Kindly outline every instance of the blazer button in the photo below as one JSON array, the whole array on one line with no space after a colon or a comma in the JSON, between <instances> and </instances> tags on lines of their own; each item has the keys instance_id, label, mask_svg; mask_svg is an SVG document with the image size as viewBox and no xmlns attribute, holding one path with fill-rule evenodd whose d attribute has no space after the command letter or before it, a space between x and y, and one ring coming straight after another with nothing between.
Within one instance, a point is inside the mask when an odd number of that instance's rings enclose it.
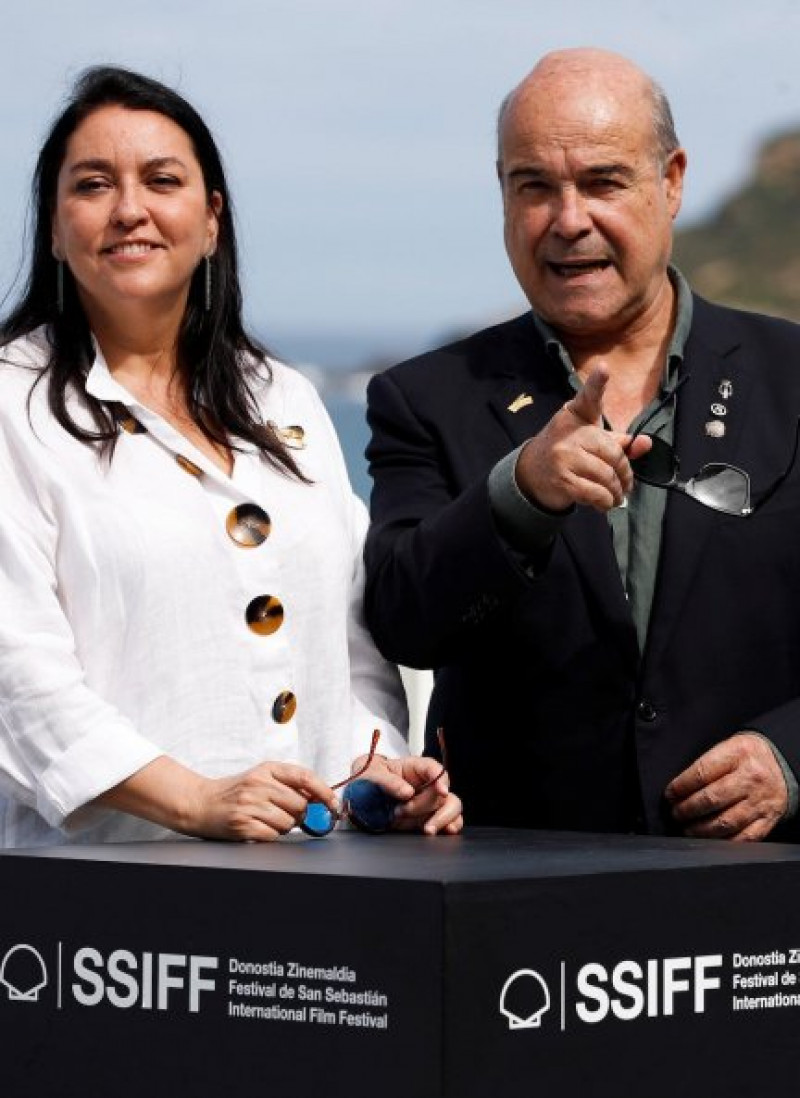
<instances>
[{"instance_id":1,"label":"blazer button","mask_svg":"<svg viewBox=\"0 0 800 1098\"><path fill-rule=\"evenodd\" d=\"M296 697L292 692L287 690L280 693L274 701L272 709L272 716L276 723L283 724L291 720L296 711L297 705Z\"/></svg>"},{"instance_id":2,"label":"blazer button","mask_svg":"<svg viewBox=\"0 0 800 1098\"><path fill-rule=\"evenodd\" d=\"M193 462L191 460L180 454L176 454L175 459L179 466L186 472L195 477L203 477L203 470Z\"/></svg>"},{"instance_id":3,"label":"blazer button","mask_svg":"<svg viewBox=\"0 0 800 1098\"><path fill-rule=\"evenodd\" d=\"M268 595L263 595L252 600L247 607L245 613L247 625L253 632L264 636L272 634L282 625L284 616L284 607L278 598Z\"/></svg>"},{"instance_id":4,"label":"blazer button","mask_svg":"<svg viewBox=\"0 0 800 1098\"><path fill-rule=\"evenodd\" d=\"M657 712L654 706L649 702L645 700L640 700L637 706L637 714L640 719L645 722L650 723L656 720Z\"/></svg>"},{"instance_id":5,"label":"blazer button","mask_svg":"<svg viewBox=\"0 0 800 1098\"><path fill-rule=\"evenodd\" d=\"M247 503L239 505L230 511L226 520L226 529L229 536L239 547L248 548L257 547L263 543L271 532L271 522L268 514L260 507L252 503Z\"/></svg>"},{"instance_id":6,"label":"blazer button","mask_svg":"<svg viewBox=\"0 0 800 1098\"><path fill-rule=\"evenodd\" d=\"M128 414L119 420L119 426L129 434L146 433L146 428L133 416Z\"/></svg>"}]
</instances>

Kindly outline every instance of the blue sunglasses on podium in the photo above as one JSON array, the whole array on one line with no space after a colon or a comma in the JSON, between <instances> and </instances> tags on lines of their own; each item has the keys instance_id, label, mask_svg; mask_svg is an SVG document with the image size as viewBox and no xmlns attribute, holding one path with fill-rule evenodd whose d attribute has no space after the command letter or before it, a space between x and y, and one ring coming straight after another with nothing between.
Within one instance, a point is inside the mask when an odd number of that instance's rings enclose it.
<instances>
[{"instance_id":1,"label":"blue sunglasses on podium","mask_svg":"<svg viewBox=\"0 0 800 1098\"><path fill-rule=\"evenodd\" d=\"M334 812L321 802L309 801L300 828L311 837L324 837L332 831L340 819L347 819L359 830L372 834L382 834L390 829L396 808L401 803L375 782L362 776L369 768L374 759L381 732L376 729L372 735L370 749L362 765L350 776L332 785L332 791L344 787L341 811ZM415 796L431 787L440 779L447 769L443 729L439 728L436 732L442 755L442 767L437 774L422 785L416 788Z\"/></svg>"}]
</instances>

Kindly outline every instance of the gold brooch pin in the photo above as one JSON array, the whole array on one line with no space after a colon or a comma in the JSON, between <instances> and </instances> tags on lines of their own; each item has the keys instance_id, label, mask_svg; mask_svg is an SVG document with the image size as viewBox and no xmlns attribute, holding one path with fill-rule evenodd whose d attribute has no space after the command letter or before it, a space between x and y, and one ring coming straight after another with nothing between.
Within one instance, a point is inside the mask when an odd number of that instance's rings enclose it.
<instances>
[{"instance_id":1,"label":"gold brooch pin","mask_svg":"<svg viewBox=\"0 0 800 1098\"><path fill-rule=\"evenodd\" d=\"M508 406L508 410L513 413L516 413L526 406L533 404L533 397L528 394L523 392L512 401Z\"/></svg>"},{"instance_id":2,"label":"gold brooch pin","mask_svg":"<svg viewBox=\"0 0 800 1098\"><path fill-rule=\"evenodd\" d=\"M290 449L304 449L306 445L304 427L297 425L293 425L282 427L270 421L270 425L275 432Z\"/></svg>"}]
</instances>

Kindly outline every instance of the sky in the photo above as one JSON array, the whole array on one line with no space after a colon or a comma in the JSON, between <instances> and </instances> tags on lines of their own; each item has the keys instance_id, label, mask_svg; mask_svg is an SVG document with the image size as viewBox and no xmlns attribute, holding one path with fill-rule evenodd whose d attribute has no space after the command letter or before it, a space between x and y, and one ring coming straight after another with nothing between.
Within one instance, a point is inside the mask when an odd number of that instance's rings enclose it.
<instances>
[{"instance_id":1,"label":"sky","mask_svg":"<svg viewBox=\"0 0 800 1098\"><path fill-rule=\"evenodd\" d=\"M221 145L236 206L248 321L264 339L299 356L325 358L324 346L351 339L354 354L428 346L462 329L473 329L526 307L503 251L499 192L493 169L496 105L546 51L566 46L592 45L618 50L635 60L663 85L672 103L679 135L690 156L682 225L704 217L745 179L764 137L800 125L800 0L563 0L546 4L535 0L192 0L71 1L4 0L0 75L0 124L4 153L0 161L0 292L7 292L20 268L30 174L45 130L84 65L111 62L138 69L177 88L200 110Z\"/></svg>"}]
</instances>

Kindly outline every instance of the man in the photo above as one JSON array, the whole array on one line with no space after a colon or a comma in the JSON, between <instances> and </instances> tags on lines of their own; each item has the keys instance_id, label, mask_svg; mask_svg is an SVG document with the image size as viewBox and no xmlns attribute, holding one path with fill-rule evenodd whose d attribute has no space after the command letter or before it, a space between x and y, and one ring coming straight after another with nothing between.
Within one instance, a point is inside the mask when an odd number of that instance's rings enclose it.
<instances>
[{"instance_id":1,"label":"man","mask_svg":"<svg viewBox=\"0 0 800 1098\"><path fill-rule=\"evenodd\" d=\"M548 54L504 102L500 115L498 172L503 194L506 249L533 311L376 376L369 389L374 524L367 544L367 618L386 657L437 671L428 731L443 725L453 788L462 796L467 821L495 825L661 833L746 840L794 837L800 753L800 466L780 481L795 452L800 400L800 329L785 322L723 309L693 297L681 275L669 266L673 221L679 209L686 163L664 94L634 65L613 53L582 49ZM634 476L686 485L684 492L646 484ZM734 496L746 488L748 474L754 503ZM654 442L635 433L644 419Z\"/></svg>"}]
</instances>

